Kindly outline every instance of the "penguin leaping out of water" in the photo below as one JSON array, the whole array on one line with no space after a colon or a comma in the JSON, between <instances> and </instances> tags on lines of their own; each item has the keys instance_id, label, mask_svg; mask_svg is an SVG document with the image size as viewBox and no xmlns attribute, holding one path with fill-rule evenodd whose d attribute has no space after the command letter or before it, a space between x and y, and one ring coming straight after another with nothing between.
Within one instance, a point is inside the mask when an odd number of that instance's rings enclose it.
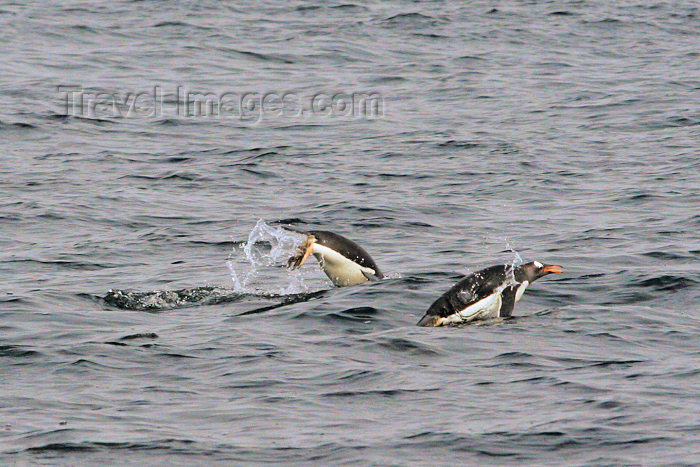
<instances>
[{"instance_id":1,"label":"penguin leaping out of water","mask_svg":"<svg viewBox=\"0 0 700 467\"><path fill-rule=\"evenodd\" d=\"M423 317L417 324L421 326L438 326L468 322L482 319L511 316L515 305L521 298L526 288L533 282L539 278L552 273L563 273L563 268L558 265L545 265L537 261L533 261L514 268L510 265L497 265L476 272L466 277L455 285L434 302Z\"/></svg>"},{"instance_id":2,"label":"penguin leaping out of water","mask_svg":"<svg viewBox=\"0 0 700 467\"><path fill-rule=\"evenodd\" d=\"M293 270L301 266L312 254L318 261L320 266L331 281L338 287L353 285L383 279L383 275L370 255L361 247L354 242L338 234L327 231L301 231L285 226L284 228L307 235L306 239L295 254L288 259L287 267Z\"/></svg>"}]
</instances>

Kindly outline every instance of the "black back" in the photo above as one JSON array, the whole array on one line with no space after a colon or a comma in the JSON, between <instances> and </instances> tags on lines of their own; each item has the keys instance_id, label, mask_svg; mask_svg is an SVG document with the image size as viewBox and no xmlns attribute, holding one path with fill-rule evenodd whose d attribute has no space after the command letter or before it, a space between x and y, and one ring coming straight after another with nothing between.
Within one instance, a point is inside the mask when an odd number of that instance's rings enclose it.
<instances>
[{"instance_id":1,"label":"black back","mask_svg":"<svg viewBox=\"0 0 700 467\"><path fill-rule=\"evenodd\" d=\"M374 261L367 251L354 242L338 234L328 231L308 231L308 233L314 236L319 244L335 250L343 256L353 261L361 266L373 269L377 278L382 279L383 275Z\"/></svg>"},{"instance_id":2,"label":"black back","mask_svg":"<svg viewBox=\"0 0 700 467\"><path fill-rule=\"evenodd\" d=\"M426 315L445 317L449 316L460 311L474 303L492 294L508 280L510 265L495 265L476 272L466 277L456 284L434 302L427 311ZM510 312L512 312L516 287L512 287L512 292L503 297L507 300L512 299L513 303L510 306ZM517 278L517 268L516 271L516 280ZM510 286L504 292L511 288Z\"/></svg>"}]
</instances>

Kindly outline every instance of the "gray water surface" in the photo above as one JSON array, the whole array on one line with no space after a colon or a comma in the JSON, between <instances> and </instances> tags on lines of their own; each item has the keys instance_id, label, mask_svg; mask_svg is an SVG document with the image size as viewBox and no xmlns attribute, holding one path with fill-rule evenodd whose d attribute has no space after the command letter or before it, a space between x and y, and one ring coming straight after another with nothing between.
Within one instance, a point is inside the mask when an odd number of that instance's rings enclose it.
<instances>
[{"instance_id":1,"label":"gray water surface","mask_svg":"<svg viewBox=\"0 0 700 467\"><path fill-rule=\"evenodd\" d=\"M0 2L0 463L4 465L219 465L273 463L367 465L505 465L700 464L700 235L700 114L699 7L697 2L326 2L144 1ZM363 286L335 289L312 260L293 276L279 262L256 269L245 287L236 288L226 263L239 273L249 266L240 248L259 219L337 232L359 241L389 278ZM429 330L414 326L431 302L469 271L514 260L516 252L524 259L564 265L565 274L543 278L529 288L511 320ZM247 97L218 115L189 115L181 111L178 90ZM262 95L293 95L303 114L261 109ZM373 112L345 115L338 96L372 98ZM69 91L97 98L92 106L65 106ZM334 109L311 105L318 95L336 97ZM129 100L140 92L139 109L127 116ZM118 113L108 104L110 94L126 104Z\"/></svg>"}]
</instances>

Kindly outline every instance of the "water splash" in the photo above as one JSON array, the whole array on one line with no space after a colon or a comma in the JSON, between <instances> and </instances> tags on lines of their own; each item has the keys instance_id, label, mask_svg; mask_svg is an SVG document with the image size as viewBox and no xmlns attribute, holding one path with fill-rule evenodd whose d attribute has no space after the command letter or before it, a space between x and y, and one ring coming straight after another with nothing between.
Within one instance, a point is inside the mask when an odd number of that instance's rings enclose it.
<instances>
[{"instance_id":1,"label":"water splash","mask_svg":"<svg viewBox=\"0 0 700 467\"><path fill-rule=\"evenodd\" d=\"M501 289L505 289L506 287L518 285L520 283L515 279L514 272L515 268L523 264L524 262L522 258L518 252L512 247L510 243L506 240L506 249L513 254L513 258L510 263L507 264L506 271L506 280Z\"/></svg>"},{"instance_id":2,"label":"water splash","mask_svg":"<svg viewBox=\"0 0 700 467\"><path fill-rule=\"evenodd\" d=\"M290 294L308 292L309 288L304 282L303 276L300 270L291 271L284 269L281 288L278 271L304 240L304 235L290 231L278 226L272 226L260 219L251 231L245 244L241 245L235 245L226 263L231 275L234 291L241 293L269 293ZM273 288L270 284L277 284ZM263 277L262 272L266 273Z\"/></svg>"},{"instance_id":3,"label":"water splash","mask_svg":"<svg viewBox=\"0 0 700 467\"><path fill-rule=\"evenodd\" d=\"M241 298L241 294L223 288L206 286L187 289L140 292L115 289L110 289L103 298L106 303L121 309L137 311L160 311L188 306L207 305L236 301Z\"/></svg>"}]
</instances>

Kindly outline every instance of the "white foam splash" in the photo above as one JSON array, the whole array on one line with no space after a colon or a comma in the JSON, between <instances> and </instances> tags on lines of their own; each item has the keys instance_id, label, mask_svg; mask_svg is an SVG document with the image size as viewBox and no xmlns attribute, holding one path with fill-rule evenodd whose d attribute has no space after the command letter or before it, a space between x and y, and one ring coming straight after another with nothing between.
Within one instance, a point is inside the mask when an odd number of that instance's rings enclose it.
<instances>
[{"instance_id":1,"label":"white foam splash","mask_svg":"<svg viewBox=\"0 0 700 467\"><path fill-rule=\"evenodd\" d=\"M273 283L279 286L279 279L270 272L272 277L265 277L262 283L256 283L259 273L266 268L273 267L279 269L295 252L304 240L304 236L277 226L272 226L260 219L251 231L245 244L241 246L234 246L226 264L230 272L234 290L241 293L271 293L288 294L308 292L309 288L305 285L303 276L299 270L291 271L285 269L284 279L280 287L270 287ZM268 251L263 245L270 245Z\"/></svg>"},{"instance_id":2,"label":"white foam splash","mask_svg":"<svg viewBox=\"0 0 700 467\"><path fill-rule=\"evenodd\" d=\"M519 254L510 244L506 239L506 249L510 251L513 255L512 261L507 265L506 270L506 274L507 278L501 289L505 289L506 287L518 285L519 283L515 278L514 273L514 269L524 263L523 259Z\"/></svg>"},{"instance_id":3,"label":"white foam splash","mask_svg":"<svg viewBox=\"0 0 700 467\"><path fill-rule=\"evenodd\" d=\"M403 278L402 274L399 272L394 272L390 271L388 272L384 272L384 279L399 279Z\"/></svg>"}]
</instances>

